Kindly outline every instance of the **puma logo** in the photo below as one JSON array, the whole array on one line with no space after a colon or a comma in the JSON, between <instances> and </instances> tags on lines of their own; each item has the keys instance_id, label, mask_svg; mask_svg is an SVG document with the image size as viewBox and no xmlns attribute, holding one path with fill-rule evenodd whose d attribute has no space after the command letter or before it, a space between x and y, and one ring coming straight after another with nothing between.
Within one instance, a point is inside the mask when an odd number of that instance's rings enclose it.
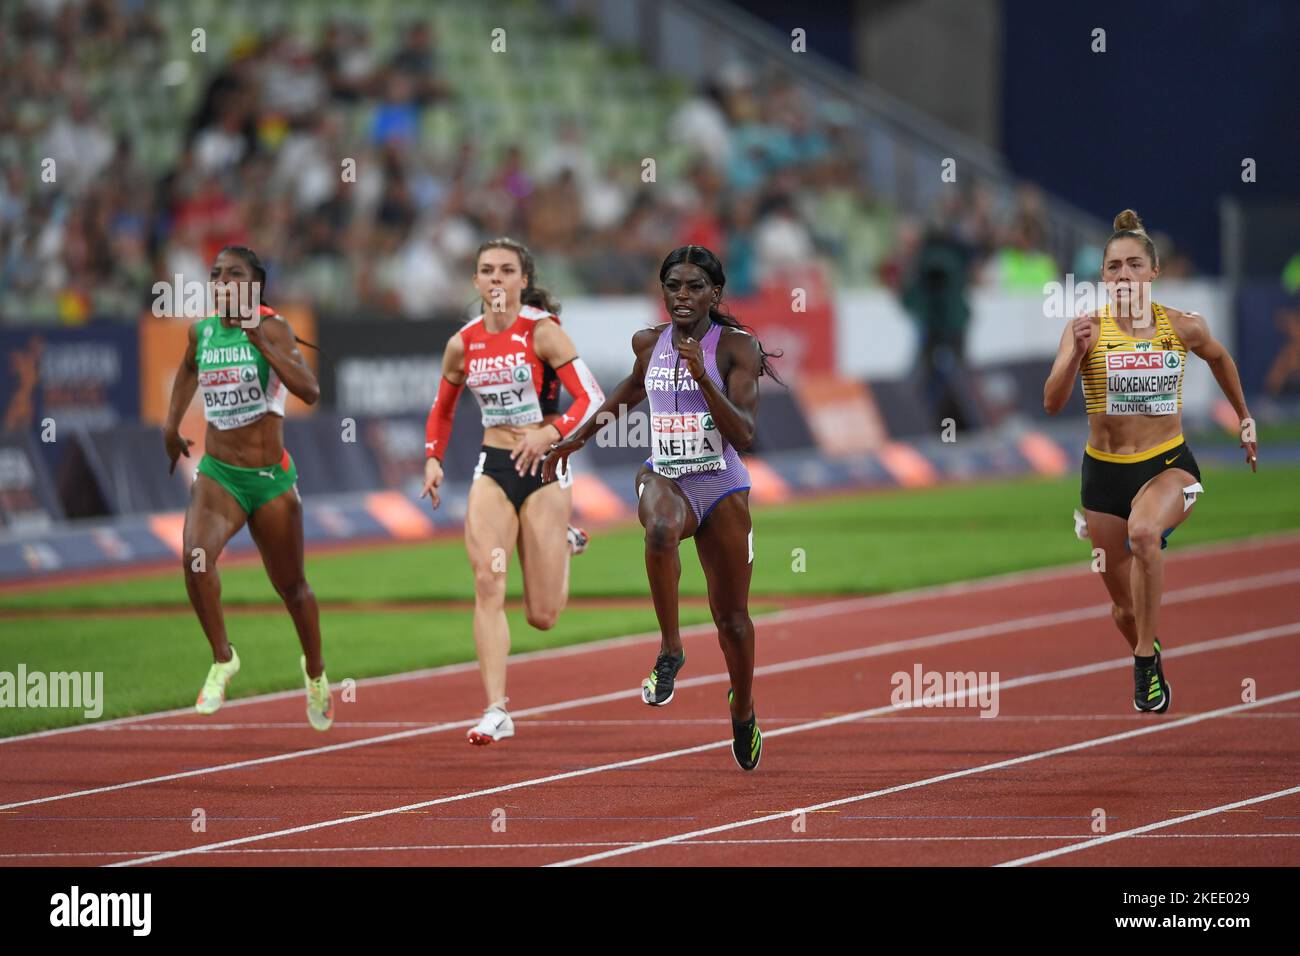
<instances>
[{"instance_id":1,"label":"puma logo","mask_svg":"<svg viewBox=\"0 0 1300 956\"><path fill-rule=\"evenodd\" d=\"M259 470L257 475L261 476L266 477L273 480L275 476L272 471Z\"/></svg>"},{"instance_id":2,"label":"puma logo","mask_svg":"<svg viewBox=\"0 0 1300 956\"><path fill-rule=\"evenodd\" d=\"M516 340L526 347L527 345L527 337L528 333L526 332L521 335L512 333L510 337L512 340Z\"/></svg>"}]
</instances>

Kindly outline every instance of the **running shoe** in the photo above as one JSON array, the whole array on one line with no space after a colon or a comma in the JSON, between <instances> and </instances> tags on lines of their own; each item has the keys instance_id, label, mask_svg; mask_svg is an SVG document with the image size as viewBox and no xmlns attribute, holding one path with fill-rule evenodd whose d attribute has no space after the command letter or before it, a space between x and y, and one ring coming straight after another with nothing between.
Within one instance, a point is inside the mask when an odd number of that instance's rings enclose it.
<instances>
[{"instance_id":1,"label":"running shoe","mask_svg":"<svg viewBox=\"0 0 1300 956\"><path fill-rule=\"evenodd\" d=\"M227 685L240 669L240 659L232 644L231 649L231 660L212 664L196 702L195 709L199 714L208 715L216 712L224 702Z\"/></svg>"},{"instance_id":2,"label":"running shoe","mask_svg":"<svg viewBox=\"0 0 1300 956\"><path fill-rule=\"evenodd\" d=\"M567 531L567 539L571 548L571 554L575 556L581 554L586 550L590 537L584 530L572 526L568 526Z\"/></svg>"},{"instance_id":3,"label":"running shoe","mask_svg":"<svg viewBox=\"0 0 1300 956\"><path fill-rule=\"evenodd\" d=\"M300 664L306 685L307 699L306 713L311 726L319 731L327 731L332 724L333 716L332 697L328 680L324 669L319 677L314 679L308 676L304 655L300 657Z\"/></svg>"},{"instance_id":4,"label":"running shoe","mask_svg":"<svg viewBox=\"0 0 1300 956\"><path fill-rule=\"evenodd\" d=\"M512 719L502 704L494 704L486 709L479 723L467 732L467 736L470 743L476 745L486 745L514 735L514 727Z\"/></svg>"},{"instance_id":5,"label":"running shoe","mask_svg":"<svg viewBox=\"0 0 1300 956\"><path fill-rule=\"evenodd\" d=\"M1171 704L1172 695L1170 686L1164 677L1160 655L1157 651L1151 664L1145 665L1135 660L1134 671L1135 688L1134 697L1134 708L1141 712L1165 713Z\"/></svg>"},{"instance_id":6,"label":"running shoe","mask_svg":"<svg viewBox=\"0 0 1300 956\"><path fill-rule=\"evenodd\" d=\"M653 706L665 706L672 700L675 690L675 679L686 660L684 652L678 657L663 653L659 654L651 674L642 682L641 690L644 703Z\"/></svg>"},{"instance_id":7,"label":"running shoe","mask_svg":"<svg viewBox=\"0 0 1300 956\"><path fill-rule=\"evenodd\" d=\"M733 737L732 754L738 765L743 771L754 771L760 763L762 748L762 735L756 719L756 710L752 710L750 718L746 721L737 721L732 717ZM734 696L734 690L729 689L728 700L730 706Z\"/></svg>"}]
</instances>

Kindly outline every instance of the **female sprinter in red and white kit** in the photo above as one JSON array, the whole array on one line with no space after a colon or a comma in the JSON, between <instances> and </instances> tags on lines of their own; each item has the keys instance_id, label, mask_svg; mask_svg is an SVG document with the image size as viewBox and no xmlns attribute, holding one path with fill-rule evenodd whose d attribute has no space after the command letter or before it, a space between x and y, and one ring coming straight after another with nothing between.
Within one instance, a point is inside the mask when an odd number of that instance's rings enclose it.
<instances>
[{"instance_id":1,"label":"female sprinter in red and white kit","mask_svg":"<svg viewBox=\"0 0 1300 956\"><path fill-rule=\"evenodd\" d=\"M545 290L535 285L535 265L527 247L506 237L485 242L477 251L474 281L485 310L452 337L444 352L440 386L426 425L426 467L423 491L437 508L443 473L442 461L451 434L456 401L467 385L479 403L484 431L483 444L468 499L464 536L475 579L474 637L488 705L480 722L467 732L470 743L483 745L514 735L514 725L506 707L506 662L511 641L505 611L506 557L517 548L522 571L527 621L540 630L552 628L567 601L569 557L585 548L586 534L569 526L572 479L568 470L552 481L543 481L539 464L552 445L566 437L600 406L605 397L557 319L558 308ZM564 415L556 414L561 381L575 399Z\"/></svg>"}]
</instances>

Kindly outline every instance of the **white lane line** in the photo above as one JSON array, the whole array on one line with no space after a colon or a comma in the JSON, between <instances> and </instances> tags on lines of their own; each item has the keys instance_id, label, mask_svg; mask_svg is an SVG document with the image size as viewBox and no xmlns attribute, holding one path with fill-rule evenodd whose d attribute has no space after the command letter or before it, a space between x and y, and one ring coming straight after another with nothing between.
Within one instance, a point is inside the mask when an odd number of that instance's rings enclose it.
<instances>
[{"instance_id":1,"label":"white lane line","mask_svg":"<svg viewBox=\"0 0 1300 956\"><path fill-rule=\"evenodd\" d=\"M328 820L145 857L112 865L125 866L147 863L362 821L495 794L656 762L730 746L733 741L725 739L691 747L570 771L363 814ZM999 690L1054 681L1132 666L1130 658L1125 658L1000 681ZM1186 646L1185 653L1211 650L1300 632L1300 621L1289 625L1217 639ZM1288 694L1267 698L1257 703L1240 705L1104 738L1098 741L1116 740L1179 726L1276 701L1300 698L1300 690ZM766 732L768 738L849 723L875 714L894 713L899 709L892 704ZM952 691L937 698L941 703L974 696L974 690ZM930 782L961 776L976 770L946 775ZM791 814L782 813L754 820L778 819ZM716 828L687 835L705 835L720 831ZM835 806L858 798L834 802L821 806ZM1026 758L1018 758L1004 764L1019 762ZM637 847L619 852L634 852Z\"/></svg>"},{"instance_id":2,"label":"white lane line","mask_svg":"<svg viewBox=\"0 0 1300 956\"><path fill-rule=\"evenodd\" d=\"M459 850L583 848L632 846L642 841L586 841L519 843L435 844L377 846L265 848L244 847L208 851L213 855L256 855L334 853L376 853ZM685 847L787 844L920 843L943 842L991 842L1041 840L1088 840L1087 834L1010 834L1006 835L933 835L854 837L813 837L698 840L681 845ZM80 851L49 851L0 853L0 859L90 858L132 856L142 853L159 853L167 851L130 850ZM1218 840L1271 839L1300 840L1300 832L1231 834L1217 833L1164 834L1156 833L1135 835L1132 839L1195 839Z\"/></svg>"},{"instance_id":3,"label":"white lane line","mask_svg":"<svg viewBox=\"0 0 1300 956\"><path fill-rule=\"evenodd\" d=\"M692 831L617 849L547 864L553 867L571 867L737 829L792 818L800 813L807 813L850 804L962 778L1147 735L1176 729L1236 712L1288 700L1300 699L1300 689L1286 693L1201 714L1033 753L817 804L809 806ZM784 728L768 733L768 737L789 732L797 728Z\"/></svg>"},{"instance_id":4,"label":"white lane line","mask_svg":"<svg viewBox=\"0 0 1300 956\"><path fill-rule=\"evenodd\" d=\"M1000 867L1019 867L1123 839L1244 807L1300 793L1300 785L1289 788L1164 820L1095 838L1073 846L1059 848L997 864Z\"/></svg>"},{"instance_id":5,"label":"white lane line","mask_svg":"<svg viewBox=\"0 0 1300 956\"><path fill-rule=\"evenodd\" d=\"M803 620L816 608L830 608L820 613L862 612L878 608L1037 583L1080 574L1080 563L1076 562L1032 570L1008 572L977 579L922 587L883 594L850 598L753 617L755 624L775 624ZM1171 553L1166 564L1182 564L1217 555L1287 546L1293 542L1300 542L1300 532L1288 531L1272 534L1256 535L1230 541L1206 544ZM558 648L550 648L510 655L510 666L626 647L660 640L659 631L653 631L615 637ZM23 741L86 731L97 731L131 723L192 714L192 707L184 707L0 738L0 746ZM478 671L477 661L469 661L389 675L357 679L357 685L368 687ZM224 709L276 701L298 697L303 691L294 689L244 697L225 702ZM716 630L710 622L681 628L682 638L712 634Z\"/></svg>"},{"instance_id":6,"label":"white lane line","mask_svg":"<svg viewBox=\"0 0 1300 956\"><path fill-rule=\"evenodd\" d=\"M756 677L874 657L899 652L942 645L1109 615L1110 604L1098 604L1070 611L1039 615L915 638L870 645L862 648L756 667L754 673ZM285 752L76 791L71 791L0 805L0 811L48 802L98 794L340 751L466 728L473 724L473 720L450 722L301 750ZM1165 594L1164 605L1275 586L1300 579L1300 567L1288 570L1221 582L1206 587L1182 589ZM620 700L640 695L639 689L628 689L523 709L511 715L523 718ZM678 680L677 687L691 687L728 682L730 675L719 673ZM1166 655L1171 658L1187 651L1182 648L1171 648Z\"/></svg>"}]
</instances>

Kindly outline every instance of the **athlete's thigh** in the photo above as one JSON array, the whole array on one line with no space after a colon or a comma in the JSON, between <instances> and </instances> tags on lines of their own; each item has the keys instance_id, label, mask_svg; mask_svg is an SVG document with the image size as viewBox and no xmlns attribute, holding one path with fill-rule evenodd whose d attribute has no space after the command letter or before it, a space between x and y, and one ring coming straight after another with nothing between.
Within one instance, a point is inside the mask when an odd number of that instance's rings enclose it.
<instances>
[{"instance_id":1,"label":"athlete's thigh","mask_svg":"<svg viewBox=\"0 0 1300 956\"><path fill-rule=\"evenodd\" d=\"M194 549L202 549L205 564L215 562L228 542L245 524L246 514L233 496L215 480L200 472L191 486L191 497L186 511L183 534L184 558L190 562L196 557Z\"/></svg>"},{"instance_id":2,"label":"athlete's thigh","mask_svg":"<svg viewBox=\"0 0 1300 956\"><path fill-rule=\"evenodd\" d=\"M1152 525L1158 533L1164 533L1180 525L1190 512L1191 505L1184 496L1184 489L1198 483L1189 472L1175 468L1161 472L1145 484L1134 497L1129 521L1130 525Z\"/></svg>"},{"instance_id":3,"label":"athlete's thigh","mask_svg":"<svg viewBox=\"0 0 1300 956\"><path fill-rule=\"evenodd\" d=\"M747 610L752 570L753 545L751 517L748 506L748 491L737 491L719 501L695 536L696 550L706 578L711 609L716 618Z\"/></svg>"},{"instance_id":4,"label":"athlete's thigh","mask_svg":"<svg viewBox=\"0 0 1300 956\"><path fill-rule=\"evenodd\" d=\"M531 600L551 596L558 598L566 578L569 553L567 531L571 510L572 488L560 488L560 483L556 481L545 485L528 496L520 509L518 543L525 593Z\"/></svg>"},{"instance_id":5,"label":"athlete's thigh","mask_svg":"<svg viewBox=\"0 0 1300 956\"><path fill-rule=\"evenodd\" d=\"M1102 550L1104 564L1100 573L1114 603L1128 608L1131 604L1130 583L1130 568L1132 557L1127 545L1127 522L1117 515L1085 509L1090 540L1093 546Z\"/></svg>"},{"instance_id":6,"label":"athlete's thigh","mask_svg":"<svg viewBox=\"0 0 1300 956\"><path fill-rule=\"evenodd\" d=\"M650 528L651 522L666 521L677 530L680 538L690 537L696 533L698 523L689 501L684 493L674 480L656 474L648 466L643 465L635 478L638 496L638 517L643 527Z\"/></svg>"},{"instance_id":7,"label":"athlete's thigh","mask_svg":"<svg viewBox=\"0 0 1300 956\"><path fill-rule=\"evenodd\" d=\"M259 550L269 578L275 587L280 588L295 584L302 578L304 567L304 546L301 502L296 488L291 488L259 507L248 518L250 533Z\"/></svg>"},{"instance_id":8,"label":"athlete's thigh","mask_svg":"<svg viewBox=\"0 0 1300 956\"><path fill-rule=\"evenodd\" d=\"M518 534L519 522L513 506L503 489L489 475L482 475L473 481L469 492L464 532L467 551L475 571L489 569L503 574Z\"/></svg>"}]
</instances>

